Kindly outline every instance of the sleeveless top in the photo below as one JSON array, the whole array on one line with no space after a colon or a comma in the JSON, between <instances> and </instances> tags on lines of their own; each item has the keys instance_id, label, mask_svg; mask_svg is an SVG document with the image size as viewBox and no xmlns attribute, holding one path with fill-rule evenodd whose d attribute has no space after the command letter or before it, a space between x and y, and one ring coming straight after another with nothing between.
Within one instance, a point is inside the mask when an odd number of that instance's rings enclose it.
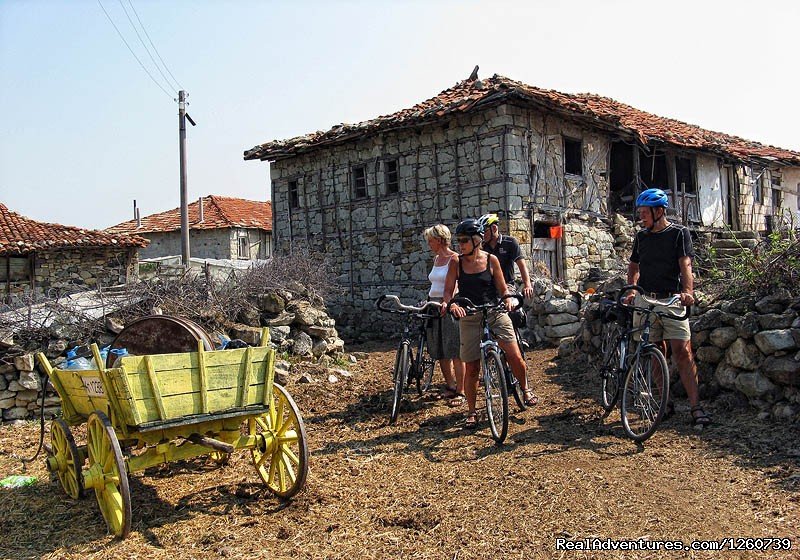
<instances>
[{"instance_id":1,"label":"sleeveless top","mask_svg":"<svg viewBox=\"0 0 800 560\"><path fill-rule=\"evenodd\" d=\"M487 266L485 270L477 273L466 273L463 269L461 260L459 260L459 275L458 279L459 295L467 298L475 304L480 305L497 301L498 297L489 262L487 257Z\"/></svg>"},{"instance_id":2,"label":"sleeveless top","mask_svg":"<svg viewBox=\"0 0 800 560\"><path fill-rule=\"evenodd\" d=\"M428 277L431 283L431 287L428 295L431 298L444 298L445 282L451 258L452 260L452 255L450 255L444 265L438 266L434 265L429 274Z\"/></svg>"}]
</instances>

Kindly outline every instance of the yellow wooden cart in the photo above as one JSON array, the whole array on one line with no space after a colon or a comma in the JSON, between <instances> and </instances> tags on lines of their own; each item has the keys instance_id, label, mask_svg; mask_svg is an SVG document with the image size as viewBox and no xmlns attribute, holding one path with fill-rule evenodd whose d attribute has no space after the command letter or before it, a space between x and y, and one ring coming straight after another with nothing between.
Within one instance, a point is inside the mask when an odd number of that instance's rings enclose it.
<instances>
[{"instance_id":1,"label":"yellow wooden cart","mask_svg":"<svg viewBox=\"0 0 800 560\"><path fill-rule=\"evenodd\" d=\"M267 346L268 330L264 329L261 346L230 350L206 351L201 340L195 352L122 357L114 369L101 365L99 370L68 370L53 368L42 353L37 356L61 399L63 418L53 419L51 427L51 453L47 461L48 469L56 474L65 492L74 499L80 497L85 489L93 489L110 532L124 538L131 529L131 505L128 475L159 464L206 455L223 464L235 449L249 449L258 474L271 492L282 498L291 497L303 488L308 470L308 453L305 430L300 412L288 392L273 381L275 352ZM86 446L77 445L69 427L87 423ZM96 364L103 364L97 346L91 345Z\"/></svg>"}]
</instances>

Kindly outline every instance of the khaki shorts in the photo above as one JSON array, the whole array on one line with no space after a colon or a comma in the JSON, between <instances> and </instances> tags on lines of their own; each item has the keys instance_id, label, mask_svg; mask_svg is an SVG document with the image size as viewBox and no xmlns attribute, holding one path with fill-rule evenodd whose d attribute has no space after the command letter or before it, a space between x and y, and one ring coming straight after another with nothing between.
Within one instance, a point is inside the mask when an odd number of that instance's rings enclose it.
<instances>
[{"instance_id":1,"label":"khaki shorts","mask_svg":"<svg viewBox=\"0 0 800 560\"><path fill-rule=\"evenodd\" d=\"M651 320L649 340L652 342L658 342L664 340L680 340L685 341L691 339L691 333L688 318L683 320L679 320L664 318L651 314ZM679 302L671 306L663 305L657 305L660 300L655 300L641 296L638 292L634 300L634 305L640 307L647 307L652 304L656 304L653 310L668 312L677 315L683 314L684 310L682 305ZM634 313L633 325L638 328L644 323L644 313ZM639 339L640 333L636 333L635 339Z\"/></svg>"},{"instance_id":2,"label":"khaki shorts","mask_svg":"<svg viewBox=\"0 0 800 560\"><path fill-rule=\"evenodd\" d=\"M460 352L461 360L465 362L472 362L480 360L480 345L482 336L481 319L481 314L477 314L460 319ZM512 322L507 313L494 311L490 311L488 315L489 326L496 340L503 342L514 342L516 339L513 328Z\"/></svg>"}]
</instances>

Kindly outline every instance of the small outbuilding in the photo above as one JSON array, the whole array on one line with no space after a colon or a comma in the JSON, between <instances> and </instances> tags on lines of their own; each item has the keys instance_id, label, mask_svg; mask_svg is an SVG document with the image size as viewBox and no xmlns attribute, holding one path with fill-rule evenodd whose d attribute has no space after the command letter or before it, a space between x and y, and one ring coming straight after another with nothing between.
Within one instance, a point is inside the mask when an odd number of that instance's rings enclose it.
<instances>
[{"instance_id":1,"label":"small outbuilding","mask_svg":"<svg viewBox=\"0 0 800 560\"><path fill-rule=\"evenodd\" d=\"M0 296L7 304L16 296L29 295L36 298L126 283L138 276L138 250L147 247L148 241L135 235L112 234L105 232L51 223L39 222L11 211L0 202Z\"/></svg>"}]
</instances>

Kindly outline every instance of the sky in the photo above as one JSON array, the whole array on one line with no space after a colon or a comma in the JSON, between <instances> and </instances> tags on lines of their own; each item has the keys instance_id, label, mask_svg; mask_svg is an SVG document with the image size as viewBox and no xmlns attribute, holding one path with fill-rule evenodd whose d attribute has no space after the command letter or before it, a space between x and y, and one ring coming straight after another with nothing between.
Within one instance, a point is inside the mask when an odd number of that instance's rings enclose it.
<instances>
[{"instance_id":1,"label":"sky","mask_svg":"<svg viewBox=\"0 0 800 560\"><path fill-rule=\"evenodd\" d=\"M797 35L800 1L638 1L411 1L81 0L0 0L0 201L12 210L39 221L99 229L132 219L135 199L143 216L180 206L177 88L188 92L188 111L198 126L187 126L188 200L211 194L261 200L269 198L269 164L243 160L243 152L259 144L389 114L430 97L468 77L476 64L484 78L496 73L534 86L566 92L593 92L649 112L800 152L800 79ZM115 24L140 61L141 66L114 28Z\"/></svg>"}]
</instances>

